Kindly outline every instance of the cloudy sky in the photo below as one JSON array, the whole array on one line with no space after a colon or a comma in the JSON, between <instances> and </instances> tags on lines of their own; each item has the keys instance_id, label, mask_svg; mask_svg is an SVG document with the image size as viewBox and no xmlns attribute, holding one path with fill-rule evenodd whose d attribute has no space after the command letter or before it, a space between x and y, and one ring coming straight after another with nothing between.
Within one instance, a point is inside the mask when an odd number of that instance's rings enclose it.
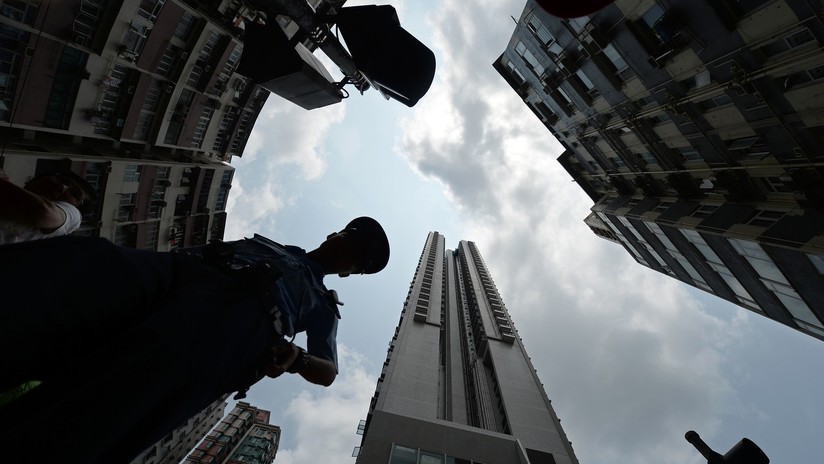
<instances>
[{"instance_id":1,"label":"cloudy sky","mask_svg":"<svg viewBox=\"0 0 824 464\"><path fill-rule=\"evenodd\" d=\"M823 343L696 290L637 264L622 247L594 236L582 222L592 203L555 161L562 148L491 66L506 46L525 3L521 0L489 1L419 0L395 3L403 26L432 48L438 59L436 78L429 92L414 109L383 99L373 90L322 110L306 111L272 95L262 112L243 157L232 161L237 170L231 195L226 237L233 239L255 232L310 249L355 216L370 215L384 223L393 248L388 269L374 276L328 277L327 286L337 289L345 303L339 334L340 374L333 387L323 389L290 377L265 381L253 387L247 401L272 411L272 422L284 429L278 463L355 462L350 453L361 441L355 430L367 408L428 231L443 232L451 249L463 238L477 243L580 460L583 464L634 463L705 463L682 435L691 428L722 454L744 436L756 441L775 463L824 463L824 446L820 445L824 406Z\"/></svg>"}]
</instances>

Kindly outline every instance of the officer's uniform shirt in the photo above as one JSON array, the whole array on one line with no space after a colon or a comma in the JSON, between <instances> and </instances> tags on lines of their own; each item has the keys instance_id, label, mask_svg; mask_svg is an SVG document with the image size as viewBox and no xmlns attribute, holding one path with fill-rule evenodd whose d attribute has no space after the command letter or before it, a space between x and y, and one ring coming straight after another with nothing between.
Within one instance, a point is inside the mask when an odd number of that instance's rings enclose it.
<instances>
[{"instance_id":1,"label":"officer's uniform shirt","mask_svg":"<svg viewBox=\"0 0 824 464\"><path fill-rule=\"evenodd\" d=\"M306 251L296 246L284 246L256 234L253 238L229 243L235 247L234 265L253 265L263 260L282 273L275 283L275 289L264 299L266 307L277 317L276 330L286 338L290 338L300 332L307 332L307 352L312 355L332 361L337 369L336 333L340 315L335 304L328 295L328 290L323 283L324 271L319 264L306 257Z\"/></svg>"}]
</instances>

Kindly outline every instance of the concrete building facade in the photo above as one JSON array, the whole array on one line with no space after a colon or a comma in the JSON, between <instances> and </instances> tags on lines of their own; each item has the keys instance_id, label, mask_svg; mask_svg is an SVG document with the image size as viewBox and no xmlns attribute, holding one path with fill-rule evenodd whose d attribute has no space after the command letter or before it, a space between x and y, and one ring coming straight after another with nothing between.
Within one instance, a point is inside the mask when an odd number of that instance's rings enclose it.
<instances>
[{"instance_id":1,"label":"concrete building facade","mask_svg":"<svg viewBox=\"0 0 824 464\"><path fill-rule=\"evenodd\" d=\"M100 198L85 208L83 225L77 234L101 236L128 247L166 251L179 247L204 244L212 238L222 238L226 220L225 208L234 170L227 162L243 152L253 125L269 93L235 71L243 46L243 20L254 20L258 13L239 0L212 2L188 2L180 0L130 0L114 3L106 0L7 1L0 11L0 53L4 64L0 65L0 167L19 185L32 176L57 169L73 170L97 187Z\"/></svg>"},{"instance_id":2,"label":"concrete building facade","mask_svg":"<svg viewBox=\"0 0 824 464\"><path fill-rule=\"evenodd\" d=\"M217 400L208 407L171 432L165 437L147 449L130 462L133 464L179 464L186 456L206 435L221 419L225 413L227 394L223 397Z\"/></svg>"},{"instance_id":3,"label":"concrete building facade","mask_svg":"<svg viewBox=\"0 0 824 464\"><path fill-rule=\"evenodd\" d=\"M280 427L269 424L270 416L270 411L263 410L241 401L235 407L204 439L191 453L185 460L185 464L199 464L203 463L218 464L269 464L274 461L278 449L280 437Z\"/></svg>"},{"instance_id":4,"label":"concrete building facade","mask_svg":"<svg viewBox=\"0 0 824 464\"><path fill-rule=\"evenodd\" d=\"M578 463L574 453L478 250L473 242L461 241L456 250L446 250L444 235L432 231L428 236L384 364L363 430L364 434L357 459L357 464L458 463L516 463L545 464Z\"/></svg>"},{"instance_id":5,"label":"concrete building facade","mask_svg":"<svg viewBox=\"0 0 824 464\"><path fill-rule=\"evenodd\" d=\"M0 43L4 66L0 92L0 126L6 126L5 139L58 140L84 146L91 152L100 148L117 150L130 157L161 156L173 160L186 160L195 155L226 161L241 154L268 92L234 72L243 48L240 15L254 15L238 0L225 0L221 2L186 2L178 0L128 0L120 2L100 0L24 1L5 3L0 15L3 31Z\"/></svg>"},{"instance_id":6,"label":"concrete building facade","mask_svg":"<svg viewBox=\"0 0 824 464\"><path fill-rule=\"evenodd\" d=\"M639 263L813 336L824 340L824 169L824 120L821 116L824 105L824 23L820 17L821 3L802 0L666 0L618 0L590 16L564 20L549 15L529 0L507 47L493 65L566 150L557 160L595 203L586 224L600 237L621 243Z\"/></svg>"},{"instance_id":7,"label":"concrete building facade","mask_svg":"<svg viewBox=\"0 0 824 464\"><path fill-rule=\"evenodd\" d=\"M207 244L210 239L223 238L227 215L226 209L234 168L224 163L205 160L187 163L166 162L158 160L133 159L110 156L105 158L62 152L57 148L47 151L30 152L24 148L20 149L10 144L4 159L4 168L13 183L21 185L34 176L57 170L70 170L84 177L96 187L98 195L97 201L91 201L82 208L83 222L75 235L100 236L120 245L135 248L162 251L169 251L177 248Z\"/></svg>"}]
</instances>

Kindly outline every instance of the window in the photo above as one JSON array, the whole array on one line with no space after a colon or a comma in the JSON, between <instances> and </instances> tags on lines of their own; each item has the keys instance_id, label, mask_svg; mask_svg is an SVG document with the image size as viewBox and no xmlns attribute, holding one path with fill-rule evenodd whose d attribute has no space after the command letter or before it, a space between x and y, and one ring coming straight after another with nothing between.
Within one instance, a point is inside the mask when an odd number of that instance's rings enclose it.
<instances>
[{"instance_id":1,"label":"window","mask_svg":"<svg viewBox=\"0 0 824 464\"><path fill-rule=\"evenodd\" d=\"M166 0L142 0L138 10L138 14L151 22L155 22L160 11Z\"/></svg>"},{"instance_id":2,"label":"window","mask_svg":"<svg viewBox=\"0 0 824 464\"><path fill-rule=\"evenodd\" d=\"M388 464L484 464L480 462L447 455L442 452L437 452L405 447L395 444L392 448L391 457ZM360 453L360 447L355 447L356 452ZM352 455L355 456L355 451Z\"/></svg>"},{"instance_id":3,"label":"window","mask_svg":"<svg viewBox=\"0 0 824 464\"><path fill-rule=\"evenodd\" d=\"M558 121L558 117L542 100L531 104L537 113L538 112L542 119L546 121L547 123L552 124L556 123Z\"/></svg>"},{"instance_id":4,"label":"window","mask_svg":"<svg viewBox=\"0 0 824 464\"><path fill-rule=\"evenodd\" d=\"M556 89L559 95L560 94L566 102L570 108L574 107L574 105L571 98L568 93L561 88L560 87Z\"/></svg>"},{"instance_id":5,"label":"window","mask_svg":"<svg viewBox=\"0 0 824 464\"><path fill-rule=\"evenodd\" d=\"M750 295L728 268L697 231L685 229L680 229L683 236L695 246L698 250L707 260L707 264L718 273L730 289L736 296L737 300L749 308L754 309L760 312L761 310Z\"/></svg>"},{"instance_id":6,"label":"window","mask_svg":"<svg viewBox=\"0 0 824 464\"><path fill-rule=\"evenodd\" d=\"M596 212L596 214L612 231L625 246L633 255L637 262L638 262L645 266L649 267L648 263L629 241L625 238L621 231L613 224L603 212Z\"/></svg>"},{"instance_id":7,"label":"window","mask_svg":"<svg viewBox=\"0 0 824 464\"><path fill-rule=\"evenodd\" d=\"M510 70L510 72L515 78L519 84L523 84L526 80L526 79L523 75L515 66L511 61L507 61L506 67Z\"/></svg>"},{"instance_id":8,"label":"window","mask_svg":"<svg viewBox=\"0 0 824 464\"><path fill-rule=\"evenodd\" d=\"M174 36L184 41L186 41L196 21L196 19L191 13L185 12L177 26L175 31Z\"/></svg>"},{"instance_id":9,"label":"window","mask_svg":"<svg viewBox=\"0 0 824 464\"><path fill-rule=\"evenodd\" d=\"M642 160L647 164L645 165L657 165L658 161L655 157L655 156L648 152L643 152L636 155Z\"/></svg>"},{"instance_id":10,"label":"window","mask_svg":"<svg viewBox=\"0 0 824 464\"><path fill-rule=\"evenodd\" d=\"M789 90L798 85L818 80L824 78L824 65L822 65L791 74L785 77L780 78L783 82L784 90Z\"/></svg>"},{"instance_id":11,"label":"window","mask_svg":"<svg viewBox=\"0 0 824 464\"><path fill-rule=\"evenodd\" d=\"M709 262L723 263L716 253L712 249L701 236L699 232L687 229L680 230L687 240L690 241Z\"/></svg>"},{"instance_id":12,"label":"window","mask_svg":"<svg viewBox=\"0 0 824 464\"><path fill-rule=\"evenodd\" d=\"M544 73L545 69L540 63L534 55L526 47L523 43L519 41L515 48L516 53L517 53L523 58L527 65L536 75L540 77Z\"/></svg>"},{"instance_id":13,"label":"window","mask_svg":"<svg viewBox=\"0 0 824 464\"><path fill-rule=\"evenodd\" d=\"M0 15L2 15L12 19L29 25L33 25L39 7L38 3L19 0L13 1L4 1L0 9Z\"/></svg>"},{"instance_id":14,"label":"window","mask_svg":"<svg viewBox=\"0 0 824 464\"><path fill-rule=\"evenodd\" d=\"M145 98L142 104L142 110L153 112L157 110L158 104L163 91L163 82L157 79L151 79Z\"/></svg>"},{"instance_id":15,"label":"window","mask_svg":"<svg viewBox=\"0 0 824 464\"><path fill-rule=\"evenodd\" d=\"M623 71L628 68L628 64L626 62L617 50L612 44L608 44L607 46L603 48L603 52L612 64L617 72Z\"/></svg>"},{"instance_id":16,"label":"window","mask_svg":"<svg viewBox=\"0 0 824 464\"><path fill-rule=\"evenodd\" d=\"M705 70L698 73L694 76L695 84L695 88L700 88L711 84L712 80L711 74L710 74L709 70Z\"/></svg>"},{"instance_id":17,"label":"window","mask_svg":"<svg viewBox=\"0 0 824 464\"><path fill-rule=\"evenodd\" d=\"M409 448L398 445L393 445L392 451L389 463L392 464L417 464L417 449Z\"/></svg>"},{"instance_id":18,"label":"window","mask_svg":"<svg viewBox=\"0 0 824 464\"><path fill-rule=\"evenodd\" d=\"M759 244L753 241L730 239L730 243L734 249L746 259L760 277L765 287L771 290L796 320L816 327L824 331L824 325L813 313L797 292L793 288L781 271Z\"/></svg>"},{"instance_id":19,"label":"window","mask_svg":"<svg viewBox=\"0 0 824 464\"><path fill-rule=\"evenodd\" d=\"M718 209L718 205L701 205L689 215L693 217L705 218L712 214Z\"/></svg>"},{"instance_id":20,"label":"window","mask_svg":"<svg viewBox=\"0 0 824 464\"><path fill-rule=\"evenodd\" d=\"M212 115L214 114L214 110L208 106L204 106L193 134L191 138L190 146L194 148L200 148L204 137L210 123Z\"/></svg>"},{"instance_id":21,"label":"window","mask_svg":"<svg viewBox=\"0 0 824 464\"><path fill-rule=\"evenodd\" d=\"M653 212L659 213L663 213L665 211L671 206L675 203L674 202L668 201L663 201L657 205L653 210Z\"/></svg>"},{"instance_id":22,"label":"window","mask_svg":"<svg viewBox=\"0 0 824 464\"><path fill-rule=\"evenodd\" d=\"M123 182L138 182L139 180L141 169L141 165L127 165L124 173Z\"/></svg>"},{"instance_id":23,"label":"window","mask_svg":"<svg viewBox=\"0 0 824 464\"><path fill-rule=\"evenodd\" d=\"M589 23L589 19L586 16L582 17L570 18L568 21L569 24L576 33L578 33L585 29L586 25Z\"/></svg>"},{"instance_id":24,"label":"window","mask_svg":"<svg viewBox=\"0 0 824 464\"><path fill-rule=\"evenodd\" d=\"M65 46L58 62L44 117L44 126L62 129L68 129L75 101L89 55L72 47Z\"/></svg>"},{"instance_id":25,"label":"window","mask_svg":"<svg viewBox=\"0 0 824 464\"><path fill-rule=\"evenodd\" d=\"M159 74L170 78L173 68L174 69L177 62L183 51L182 49L169 43L158 63L156 71Z\"/></svg>"},{"instance_id":26,"label":"window","mask_svg":"<svg viewBox=\"0 0 824 464\"><path fill-rule=\"evenodd\" d=\"M644 248L656 261L663 270L669 275L674 276L673 271L659 255L658 253L635 228L629 221L628 219L622 216L618 216L619 221L626 227L627 227L640 243L640 246ZM648 268L650 266L644 262L644 263Z\"/></svg>"},{"instance_id":27,"label":"window","mask_svg":"<svg viewBox=\"0 0 824 464\"><path fill-rule=\"evenodd\" d=\"M782 217L784 216L784 213L779 211L758 210L751 215L746 222L748 224L761 227L770 227Z\"/></svg>"},{"instance_id":28,"label":"window","mask_svg":"<svg viewBox=\"0 0 824 464\"><path fill-rule=\"evenodd\" d=\"M746 258L753 266L753 267L762 277L781 282L786 282L783 276L769 256L757 242L737 239L729 239L731 245L738 253Z\"/></svg>"},{"instance_id":29,"label":"window","mask_svg":"<svg viewBox=\"0 0 824 464\"><path fill-rule=\"evenodd\" d=\"M653 28L656 22L664 16L664 11L662 7L656 3L653 4L642 16L643 21L647 24L648 27Z\"/></svg>"},{"instance_id":30,"label":"window","mask_svg":"<svg viewBox=\"0 0 824 464\"><path fill-rule=\"evenodd\" d=\"M772 193L791 193L797 190L797 188L791 177L787 176L783 176L779 177L759 177L757 178L768 191Z\"/></svg>"},{"instance_id":31,"label":"window","mask_svg":"<svg viewBox=\"0 0 824 464\"><path fill-rule=\"evenodd\" d=\"M588 77L581 69L580 69L575 72L575 75L584 88L591 97L597 97L600 93L599 91Z\"/></svg>"},{"instance_id":32,"label":"window","mask_svg":"<svg viewBox=\"0 0 824 464\"><path fill-rule=\"evenodd\" d=\"M145 238L143 249L152 250L156 250L158 241L160 222L149 222L146 227Z\"/></svg>"},{"instance_id":33,"label":"window","mask_svg":"<svg viewBox=\"0 0 824 464\"><path fill-rule=\"evenodd\" d=\"M740 159L755 159L760 160L770 154L760 136L751 136L732 140L727 147L728 151Z\"/></svg>"},{"instance_id":34,"label":"window","mask_svg":"<svg viewBox=\"0 0 824 464\"><path fill-rule=\"evenodd\" d=\"M655 102L655 99L650 95L646 95L636 100L637 105L642 108Z\"/></svg>"},{"instance_id":35,"label":"window","mask_svg":"<svg viewBox=\"0 0 824 464\"><path fill-rule=\"evenodd\" d=\"M526 20L526 24L529 29L539 40L542 44L546 46L555 41L554 37L538 19L534 14L530 14Z\"/></svg>"},{"instance_id":36,"label":"window","mask_svg":"<svg viewBox=\"0 0 824 464\"><path fill-rule=\"evenodd\" d=\"M732 99L726 94L723 94L718 96L707 99L700 102L698 104L702 111L706 111L720 107L728 105L733 103Z\"/></svg>"},{"instance_id":37,"label":"window","mask_svg":"<svg viewBox=\"0 0 824 464\"><path fill-rule=\"evenodd\" d=\"M780 38L758 49L766 58L769 58L783 53L792 49L814 41L815 39L809 29L803 28L805 29L798 30L790 34Z\"/></svg>"},{"instance_id":38,"label":"window","mask_svg":"<svg viewBox=\"0 0 824 464\"><path fill-rule=\"evenodd\" d=\"M136 59L140 54L145 43L150 30L148 27L136 21L132 21L125 33L121 45L124 50L121 55L136 61Z\"/></svg>"},{"instance_id":39,"label":"window","mask_svg":"<svg viewBox=\"0 0 824 464\"><path fill-rule=\"evenodd\" d=\"M688 162L693 161L701 161L704 159L699 152L693 147L689 146L690 147L679 147L674 149L682 156L684 161Z\"/></svg>"}]
</instances>

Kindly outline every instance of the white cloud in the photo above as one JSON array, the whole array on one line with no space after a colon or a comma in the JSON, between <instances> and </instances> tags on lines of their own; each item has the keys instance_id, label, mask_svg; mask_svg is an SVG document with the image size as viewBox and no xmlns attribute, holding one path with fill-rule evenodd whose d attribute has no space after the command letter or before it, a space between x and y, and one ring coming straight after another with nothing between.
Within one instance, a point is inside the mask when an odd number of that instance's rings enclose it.
<instances>
[{"instance_id":1,"label":"white cloud","mask_svg":"<svg viewBox=\"0 0 824 464\"><path fill-rule=\"evenodd\" d=\"M336 105L308 111L272 93L261 111L246 146L243 157L233 161L236 171L227 207L229 217L224 238L230 240L248 236L252 232L265 230L271 232L276 230L276 213L295 202L301 190L291 188L295 181L311 182L321 179L327 167L325 146L330 129L341 122L345 115L345 105ZM296 171L298 179L289 178L292 171ZM254 185L254 188L244 188L244 185Z\"/></svg>"},{"instance_id":2,"label":"white cloud","mask_svg":"<svg viewBox=\"0 0 824 464\"><path fill-rule=\"evenodd\" d=\"M313 180L322 176L326 168L324 146L329 128L341 122L345 114L345 105L333 105L309 111L283 99L279 96L271 94L259 115L246 147L243 157L234 161L235 165L239 167L258 169L264 168L271 172L289 165L299 167L304 180Z\"/></svg>"},{"instance_id":3,"label":"white cloud","mask_svg":"<svg viewBox=\"0 0 824 464\"><path fill-rule=\"evenodd\" d=\"M695 428L707 436L718 430L719 412L735 392L725 374L724 358L746 328L745 316L728 323L705 312L680 283L637 264L621 247L598 238L582 223L592 203L555 160L562 148L490 65L498 55L483 55L479 50L504 50L512 31L512 23L499 21L521 11L522 1L469 7L453 0L431 15L435 45L449 66L441 66L434 85L404 127L398 150L420 174L441 181L448 194L474 222L467 227L472 235L447 240L471 239L478 244L549 393L582 462L661 462L695 462L695 451L682 439L685 431Z\"/></svg>"},{"instance_id":4,"label":"white cloud","mask_svg":"<svg viewBox=\"0 0 824 464\"><path fill-rule=\"evenodd\" d=\"M224 240L235 240L250 236L252 232L263 229L265 225L272 226L277 213L292 201L292 197L278 188L279 184L271 179L259 184L247 191L243 186L245 182L245 174L239 170L233 178L232 191L227 204L228 218L224 235Z\"/></svg>"}]
</instances>

